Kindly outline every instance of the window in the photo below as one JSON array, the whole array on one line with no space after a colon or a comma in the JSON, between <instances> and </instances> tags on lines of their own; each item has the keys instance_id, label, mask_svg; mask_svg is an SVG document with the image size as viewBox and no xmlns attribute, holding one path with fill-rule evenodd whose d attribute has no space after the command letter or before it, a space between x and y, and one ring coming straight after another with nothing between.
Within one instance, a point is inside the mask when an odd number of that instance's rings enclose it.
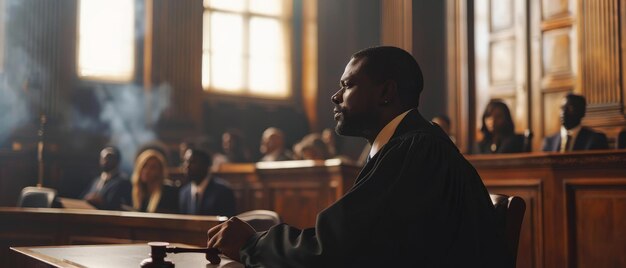
<instances>
[{"instance_id":1,"label":"window","mask_svg":"<svg viewBox=\"0 0 626 268\"><path fill-rule=\"evenodd\" d=\"M135 45L134 40L135 31L134 0L119 0L115 1L103 0L81 0L79 4L78 39L78 76L83 79L122 82L132 81L134 74Z\"/></svg>"},{"instance_id":2,"label":"window","mask_svg":"<svg viewBox=\"0 0 626 268\"><path fill-rule=\"evenodd\" d=\"M204 0L203 32L202 75L202 85L204 89L213 92L272 98L285 98L291 95L290 87L291 73L289 69L290 63L290 28L291 4L290 0Z\"/></svg>"}]
</instances>

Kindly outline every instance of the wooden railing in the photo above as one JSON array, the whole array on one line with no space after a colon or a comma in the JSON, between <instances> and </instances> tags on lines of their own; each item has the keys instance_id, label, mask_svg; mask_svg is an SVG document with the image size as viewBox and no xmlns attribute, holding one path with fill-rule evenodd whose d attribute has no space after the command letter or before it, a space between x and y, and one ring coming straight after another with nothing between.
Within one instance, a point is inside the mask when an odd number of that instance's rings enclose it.
<instances>
[{"instance_id":1,"label":"wooden railing","mask_svg":"<svg viewBox=\"0 0 626 268\"><path fill-rule=\"evenodd\" d=\"M518 254L517 267L626 267L626 259L623 254L626 250L626 233L623 229L626 225L626 150L608 150L606 151L591 151L562 154L558 153L544 153L468 156L469 160L476 168L490 192L521 196L526 202L527 208L522 227Z\"/></svg>"}]
</instances>

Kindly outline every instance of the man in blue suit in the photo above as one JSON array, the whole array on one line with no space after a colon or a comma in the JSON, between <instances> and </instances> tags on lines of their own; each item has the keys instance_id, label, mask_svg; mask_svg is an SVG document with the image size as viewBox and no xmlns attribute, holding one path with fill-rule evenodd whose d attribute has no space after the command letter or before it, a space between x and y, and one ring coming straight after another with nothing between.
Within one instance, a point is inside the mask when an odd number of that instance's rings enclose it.
<instances>
[{"instance_id":1,"label":"man in blue suit","mask_svg":"<svg viewBox=\"0 0 626 268\"><path fill-rule=\"evenodd\" d=\"M563 105L561 107L560 119L562 124L560 132L545 138L543 144L543 151L554 152L563 152L583 150L589 150L608 149L608 143L606 135L600 132L596 132L589 128L581 126L581 122L586 112L586 102L585 97L569 93L564 99Z\"/></svg>"},{"instance_id":2,"label":"man in blue suit","mask_svg":"<svg viewBox=\"0 0 626 268\"><path fill-rule=\"evenodd\" d=\"M180 189L179 208L180 212L184 214L232 216L235 214L235 198L232 190L225 181L212 175L209 171L212 163L211 157L206 153L197 149L188 149L184 155L184 162L183 166L184 172L190 182Z\"/></svg>"},{"instance_id":3,"label":"man in blue suit","mask_svg":"<svg viewBox=\"0 0 626 268\"><path fill-rule=\"evenodd\" d=\"M110 210L120 210L122 204L127 204L130 202L131 190L132 187L130 182L125 174L119 171L119 166L121 158L121 154L117 148L110 146L103 149L100 153L100 165L102 170L101 175L95 178L86 192L83 193L82 198L95 207L99 209Z\"/></svg>"}]
</instances>

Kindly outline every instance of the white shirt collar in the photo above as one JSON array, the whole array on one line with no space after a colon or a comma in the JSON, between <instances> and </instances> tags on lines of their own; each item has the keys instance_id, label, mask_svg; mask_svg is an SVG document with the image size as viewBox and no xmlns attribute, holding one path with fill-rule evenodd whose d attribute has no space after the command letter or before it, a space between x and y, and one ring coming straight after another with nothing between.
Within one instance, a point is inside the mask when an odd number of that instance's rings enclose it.
<instances>
[{"instance_id":1,"label":"white shirt collar","mask_svg":"<svg viewBox=\"0 0 626 268\"><path fill-rule=\"evenodd\" d=\"M192 181L191 184L191 190L192 198L193 200L198 192L200 196L202 196L204 192L210 181L211 177L209 174L203 181L198 184L196 182Z\"/></svg>"},{"instance_id":2,"label":"white shirt collar","mask_svg":"<svg viewBox=\"0 0 626 268\"><path fill-rule=\"evenodd\" d=\"M568 131L565 127L561 126L561 138L565 139L567 136L568 135L575 139L582 127L580 124L579 125L569 130Z\"/></svg>"},{"instance_id":3,"label":"white shirt collar","mask_svg":"<svg viewBox=\"0 0 626 268\"><path fill-rule=\"evenodd\" d=\"M380 150L390 139L394 133L398 125L411 110L408 110L403 113L397 116L386 125L378 134L372 145L371 149L369 153L370 158L373 158Z\"/></svg>"},{"instance_id":4,"label":"white shirt collar","mask_svg":"<svg viewBox=\"0 0 626 268\"><path fill-rule=\"evenodd\" d=\"M571 141L566 151L570 151L573 150L574 144L578 134L582 127L580 123L579 125L569 130L568 131L565 127L561 126L561 132L560 130L562 146L565 146L568 134L571 138Z\"/></svg>"}]
</instances>

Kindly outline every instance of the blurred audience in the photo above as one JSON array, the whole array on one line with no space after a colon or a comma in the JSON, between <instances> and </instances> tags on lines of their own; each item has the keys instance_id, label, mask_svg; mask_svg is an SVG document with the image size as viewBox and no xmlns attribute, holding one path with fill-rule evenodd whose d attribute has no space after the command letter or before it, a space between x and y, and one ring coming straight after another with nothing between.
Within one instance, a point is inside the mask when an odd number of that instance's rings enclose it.
<instances>
[{"instance_id":1,"label":"blurred audience","mask_svg":"<svg viewBox=\"0 0 626 268\"><path fill-rule=\"evenodd\" d=\"M232 190L225 181L213 175L210 170L212 159L208 153L197 149L189 149L185 152L184 159L184 172L190 182L181 188L179 194L179 209L182 214L234 216L235 214L235 198Z\"/></svg>"},{"instance_id":2,"label":"blurred audience","mask_svg":"<svg viewBox=\"0 0 626 268\"><path fill-rule=\"evenodd\" d=\"M516 153L523 152L524 148L524 135L517 134L514 132L515 128L509 109L505 103L499 100L492 100L486 107L483 114L481 131L483 136L474 149L474 153L479 154L489 154L512 153Z\"/></svg>"},{"instance_id":3,"label":"blurred audience","mask_svg":"<svg viewBox=\"0 0 626 268\"><path fill-rule=\"evenodd\" d=\"M334 129L329 128L325 128L324 130L323 128L321 135L322 141L326 144L329 155L331 158L336 156L338 154L337 149L336 138Z\"/></svg>"},{"instance_id":4,"label":"blurred audience","mask_svg":"<svg viewBox=\"0 0 626 268\"><path fill-rule=\"evenodd\" d=\"M239 131L235 130L230 130L223 133L222 138L222 150L227 162L232 163L240 163L251 162L251 158L249 150L246 146L242 135Z\"/></svg>"},{"instance_id":5,"label":"blurred audience","mask_svg":"<svg viewBox=\"0 0 626 268\"><path fill-rule=\"evenodd\" d=\"M586 101L583 96L570 93L564 97L560 115L561 124L561 129L559 133L546 137L543 142L543 151L559 152L563 152L583 150L608 149L608 141L605 133L596 132L587 127L581 126L582 119L585 115L586 111Z\"/></svg>"},{"instance_id":6,"label":"blurred audience","mask_svg":"<svg viewBox=\"0 0 626 268\"><path fill-rule=\"evenodd\" d=\"M260 161L278 161L293 160L293 153L286 149L285 144L285 137L283 131L275 127L271 127L266 129L263 133L261 141L260 150L261 154L263 155Z\"/></svg>"},{"instance_id":7,"label":"blurred audience","mask_svg":"<svg viewBox=\"0 0 626 268\"><path fill-rule=\"evenodd\" d=\"M320 134L312 133L307 135L298 143L294 147L294 151L297 159L306 160L324 160L330 158L330 154L327 146L322 139Z\"/></svg>"},{"instance_id":8,"label":"blurred audience","mask_svg":"<svg viewBox=\"0 0 626 268\"><path fill-rule=\"evenodd\" d=\"M131 185L126 175L119 171L119 166L121 159L120 149L110 146L104 148L100 153L100 164L101 172L100 176L95 178L86 191L81 195L83 199L98 209L111 210L120 210L122 205L130 202L130 197Z\"/></svg>"},{"instance_id":9,"label":"blurred audience","mask_svg":"<svg viewBox=\"0 0 626 268\"><path fill-rule=\"evenodd\" d=\"M167 168L167 161L161 152L151 149L143 151L137 158L131 178L132 186L132 207L134 211L149 212L176 213L178 210L178 190L169 183Z\"/></svg>"}]
</instances>

